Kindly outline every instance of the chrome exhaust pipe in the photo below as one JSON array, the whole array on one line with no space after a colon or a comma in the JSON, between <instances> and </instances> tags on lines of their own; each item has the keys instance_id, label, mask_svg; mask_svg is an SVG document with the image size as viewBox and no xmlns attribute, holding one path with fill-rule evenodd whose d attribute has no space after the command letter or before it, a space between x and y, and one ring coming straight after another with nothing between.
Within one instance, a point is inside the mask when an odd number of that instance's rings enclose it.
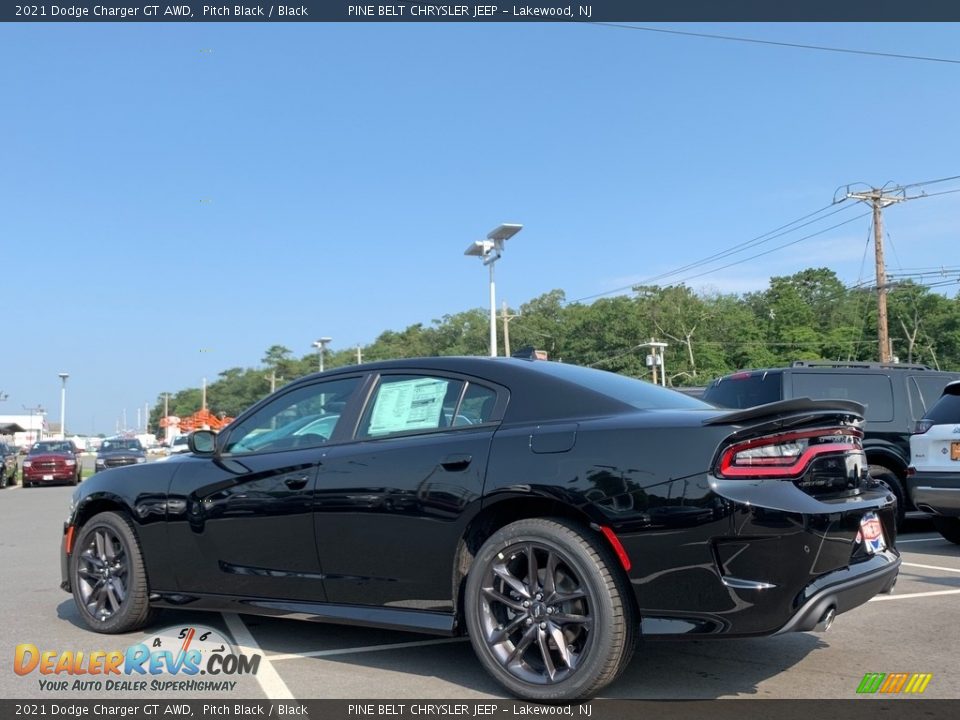
<instances>
[{"instance_id":1,"label":"chrome exhaust pipe","mask_svg":"<svg viewBox=\"0 0 960 720\"><path fill-rule=\"evenodd\" d=\"M814 628L814 632L827 632L832 625L836 616L836 608L832 605L824 614Z\"/></svg>"}]
</instances>

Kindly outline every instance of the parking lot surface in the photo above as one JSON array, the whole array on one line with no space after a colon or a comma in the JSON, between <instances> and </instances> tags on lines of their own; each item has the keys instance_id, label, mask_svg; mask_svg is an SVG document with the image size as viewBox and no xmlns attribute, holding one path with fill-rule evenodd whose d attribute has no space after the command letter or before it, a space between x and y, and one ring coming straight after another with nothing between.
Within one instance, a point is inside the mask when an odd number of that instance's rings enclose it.
<instances>
[{"instance_id":1,"label":"parking lot surface","mask_svg":"<svg viewBox=\"0 0 960 720\"><path fill-rule=\"evenodd\" d=\"M90 692L41 690L39 673L20 676L10 670L17 644L32 643L42 650L90 652L125 648L168 628L206 626L222 633L246 652L264 656L256 676L232 676L238 685L222 692L201 691L176 693L181 698L441 698L474 699L504 697L501 688L484 673L467 640L247 616L165 610L146 632L112 636L93 634L82 626L71 596L59 589L59 543L72 487L24 488L19 486L0 491L0 551L4 568L0 607L0 649L7 671L0 674L0 698L88 698ZM776 698L852 698L865 673L933 673L923 697L960 699L960 675L955 660L960 631L960 547L941 539L925 522L911 521L898 542L904 561L895 595L880 597L840 617L826 634L799 633L769 638L642 643L624 676L603 691L605 697L649 699ZM151 696L151 692L132 692L122 688L99 695L130 698Z\"/></svg>"}]
</instances>

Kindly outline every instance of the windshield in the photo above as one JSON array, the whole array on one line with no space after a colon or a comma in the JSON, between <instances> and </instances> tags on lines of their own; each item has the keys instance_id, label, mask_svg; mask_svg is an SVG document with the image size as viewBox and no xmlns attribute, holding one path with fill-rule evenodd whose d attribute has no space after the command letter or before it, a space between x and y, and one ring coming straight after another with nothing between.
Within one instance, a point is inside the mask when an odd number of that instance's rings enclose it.
<instances>
[{"instance_id":1,"label":"windshield","mask_svg":"<svg viewBox=\"0 0 960 720\"><path fill-rule=\"evenodd\" d=\"M111 439L107 440L104 440L99 451L104 452L122 450L127 450L142 451L142 446L138 439Z\"/></svg>"},{"instance_id":2,"label":"windshield","mask_svg":"<svg viewBox=\"0 0 960 720\"><path fill-rule=\"evenodd\" d=\"M31 449L31 454L48 453L62 452L67 453L74 453L74 448L72 444L68 442L58 441L42 441L34 444Z\"/></svg>"}]
</instances>

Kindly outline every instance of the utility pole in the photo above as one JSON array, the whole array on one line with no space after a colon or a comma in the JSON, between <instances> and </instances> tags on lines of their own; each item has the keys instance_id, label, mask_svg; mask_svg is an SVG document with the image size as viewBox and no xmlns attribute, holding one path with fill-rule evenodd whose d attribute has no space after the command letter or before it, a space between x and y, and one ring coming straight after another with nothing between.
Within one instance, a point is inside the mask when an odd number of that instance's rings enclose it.
<instances>
[{"instance_id":1,"label":"utility pole","mask_svg":"<svg viewBox=\"0 0 960 720\"><path fill-rule=\"evenodd\" d=\"M906 200L902 188L898 188L888 191L874 188L867 192L855 193L847 192L846 197L867 203L872 206L874 235L878 313L878 355L881 363L888 363L892 361L891 345L888 327L887 297L888 287L884 258L883 237L883 209L888 206Z\"/></svg>"},{"instance_id":2,"label":"utility pole","mask_svg":"<svg viewBox=\"0 0 960 720\"><path fill-rule=\"evenodd\" d=\"M510 357L511 353L509 334L509 321L520 316L508 314L507 302L503 300L501 317L503 324L503 329L505 353L505 357Z\"/></svg>"},{"instance_id":3,"label":"utility pole","mask_svg":"<svg viewBox=\"0 0 960 720\"><path fill-rule=\"evenodd\" d=\"M357 362L358 365L362 364L362 349L360 344L358 344L356 348L356 352Z\"/></svg>"}]
</instances>

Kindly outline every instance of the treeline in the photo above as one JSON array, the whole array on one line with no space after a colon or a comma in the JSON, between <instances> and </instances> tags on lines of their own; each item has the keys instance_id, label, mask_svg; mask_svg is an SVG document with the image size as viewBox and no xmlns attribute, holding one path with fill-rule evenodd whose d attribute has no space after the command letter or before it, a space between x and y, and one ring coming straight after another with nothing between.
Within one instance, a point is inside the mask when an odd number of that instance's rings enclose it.
<instances>
[{"instance_id":1,"label":"treeline","mask_svg":"<svg viewBox=\"0 0 960 720\"><path fill-rule=\"evenodd\" d=\"M668 385L703 385L713 377L739 369L786 365L797 359L876 361L878 357L875 289L847 288L830 269L820 268L772 278L766 291L743 294L696 293L685 286L637 286L632 295L600 299L590 304L566 303L563 291L554 290L510 310L509 335L512 351L528 345L548 352L551 360L587 365L636 377L650 378L645 349L636 346L653 338L669 343L665 357ZM889 328L895 354L902 362L923 363L951 371L960 368L960 296L951 299L917 284L901 283L888 293ZM387 330L361 350L364 361L436 355L486 355L489 350L489 310L479 308L439 318L428 325L418 323L399 331ZM267 350L258 367L225 369L207 389L207 405L213 413L234 416L270 392L272 377L277 387L318 369L316 352L297 357L287 348L276 344ZM188 388L170 396L170 414L186 416L201 408L201 388ZM328 349L324 362L327 369L356 363L356 348ZM165 405L161 396L151 415L151 427L156 427ZM503 324L499 323L500 347L503 353Z\"/></svg>"}]
</instances>

